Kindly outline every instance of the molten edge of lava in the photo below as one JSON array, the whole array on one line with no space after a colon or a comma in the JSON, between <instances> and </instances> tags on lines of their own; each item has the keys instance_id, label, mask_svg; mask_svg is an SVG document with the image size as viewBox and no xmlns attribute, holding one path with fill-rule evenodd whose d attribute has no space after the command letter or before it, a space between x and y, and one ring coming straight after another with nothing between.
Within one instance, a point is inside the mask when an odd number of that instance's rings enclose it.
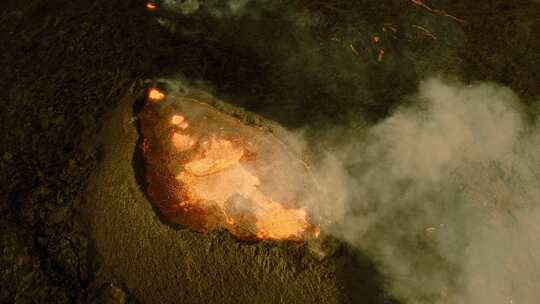
<instances>
[{"instance_id":1,"label":"molten edge of lava","mask_svg":"<svg viewBox=\"0 0 540 304\"><path fill-rule=\"evenodd\" d=\"M318 238L320 231L319 227L311 223L310 217L305 208L292 209L260 194L255 196L266 203L258 206L263 215L284 214L302 220L304 224L300 224L297 229L290 233L272 229L272 222L259 219L248 221L251 226L255 225L256 229L252 228L246 229L241 224L243 217L252 217L256 214L252 212L239 214L236 218L223 210L225 205L220 207L218 205L210 206L204 203L197 203L198 197L193 195L193 186L186 185L190 180L173 173L167 165L171 159L170 150L164 149L149 136L144 136L154 132L153 127L160 124L162 120L167 121L172 131L170 135L171 144L181 152L189 150L195 143L191 137L176 132L185 131L190 125L182 113L174 113L165 119L155 113L159 102L165 99L165 94L155 87L148 90L146 103L141 112L140 128L142 139L139 149L146 163L146 179L147 185L146 192L152 204L156 206L169 222L186 226L196 231L203 232L225 228L238 238L245 240L283 240L304 241L310 238ZM196 167L214 166L205 164L201 157L185 164L184 176L189 175L193 178L199 178L209 175L216 174L232 166L236 166L245 157L254 157L246 150L237 157L219 159L211 171L201 169ZM210 110L220 112L210 106L205 104ZM243 204L238 202L237 207ZM239 120L233 119L242 124Z\"/></svg>"}]
</instances>

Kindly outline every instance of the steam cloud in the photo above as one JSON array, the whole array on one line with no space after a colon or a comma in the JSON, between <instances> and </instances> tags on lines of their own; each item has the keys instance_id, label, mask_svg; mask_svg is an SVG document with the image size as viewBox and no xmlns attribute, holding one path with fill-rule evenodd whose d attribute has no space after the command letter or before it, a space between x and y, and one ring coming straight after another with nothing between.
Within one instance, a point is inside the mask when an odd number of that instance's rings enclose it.
<instances>
[{"instance_id":1,"label":"steam cloud","mask_svg":"<svg viewBox=\"0 0 540 304\"><path fill-rule=\"evenodd\" d=\"M329 232L353 245L370 256L387 279L388 290L403 303L478 304L507 303L539 303L540 297L540 211L537 206L540 201L540 135L538 123L533 122L528 111L510 89L494 84L467 85L432 77L421 84L416 95L404 101L407 105L396 109L391 116L373 126L362 122L362 115L353 110L351 128L308 130L295 138L299 145L322 146L324 152L314 172L323 189L325 200L306 198L306 202L332 219L334 224L325 228ZM218 2L190 0L183 1L165 0L165 8L189 14L205 9L215 16L238 16L246 13L252 1L244 0ZM336 66L338 71L346 74L337 82L335 78L338 73L320 76L332 85L367 72L364 66L347 62L341 54L336 52L338 60L326 57L320 61L310 59L305 62L331 62L326 68L285 74L319 74ZM375 102L361 81L354 81L354 85L348 86L346 92L360 102ZM299 49L311 54L314 47L307 39ZM459 31L449 27L442 32L459 37ZM301 85L293 77L289 82ZM346 206L343 213L340 206Z\"/></svg>"},{"instance_id":2,"label":"steam cloud","mask_svg":"<svg viewBox=\"0 0 540 304\"><path fill-rule=\"evenodd\" d=\"M540 298L540 212L537 207L540 197L540 138L537 127L528 121L517 97L511 90L492 84L479 84L471 86L447 83L438 78L423 82L412 106L399 108L392 116L346 140L349 144L333 147L341 169L337 177L346 183L346 193L334 194L334 199L343 199L348 207L345 219L334 233L369 254L389 279L388 288L399 299L406 303L537 303Z\"/></svg>"},{"instance_id":3,"label":"steam cloud","mask_svg":"<svg viewBox=\"0 0 540 304\"><path fill-rule=\"evenodd\" d=\"M349 130L319 130L310 136L305 132L294 135L288 141L298 145L293 150L302 150L316 138L319 145L325 147L314 174L322 188L324 200L306 196L305 204L331 218L333 224L321 223L325 230L353 245L370 256L387 279L387 290L404 303L486 304L497 303L537 303L540 296L540 211L537 207L540 197L540 132L519 99L510 89L494 84L467 85L434 78L422 82L416 96L386 119L375 125ZM188 89L182 82L169 81L170 87Z\"/></svg>"}]
</instances>

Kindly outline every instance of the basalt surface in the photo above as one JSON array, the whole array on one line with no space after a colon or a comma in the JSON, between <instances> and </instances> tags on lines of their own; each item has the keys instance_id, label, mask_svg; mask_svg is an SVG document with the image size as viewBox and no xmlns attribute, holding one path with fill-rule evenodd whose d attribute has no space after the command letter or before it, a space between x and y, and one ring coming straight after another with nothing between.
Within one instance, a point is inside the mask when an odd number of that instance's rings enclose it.
<instances>
[{"instance_id":1,"label":"basalt surface","mask_svg":"<svg viewBox=\"0 0 540 304\"><path fill-rule=\"evenodd\" d=\"M149 201L137 179L135 151L139 138L133 114L133 107L137 95L128 93L104 125L102 133L103 159L90 181L80 212L81 221L87 224L88 232L96 251L96 263L100 265L96 280L105 282L116 281L138 300L145 303L345 303L360 300L382 302L382 292L375 287L376 274L367 264L363 266L344 246L333 240L319 240L313 244L289 241L243 241L222 230L206 233L197 232L185 226L171 224ZM362 275L371 277L370 282L364 282L347 269L347 265L355 265Z\"/></svg>"}]
</instances>

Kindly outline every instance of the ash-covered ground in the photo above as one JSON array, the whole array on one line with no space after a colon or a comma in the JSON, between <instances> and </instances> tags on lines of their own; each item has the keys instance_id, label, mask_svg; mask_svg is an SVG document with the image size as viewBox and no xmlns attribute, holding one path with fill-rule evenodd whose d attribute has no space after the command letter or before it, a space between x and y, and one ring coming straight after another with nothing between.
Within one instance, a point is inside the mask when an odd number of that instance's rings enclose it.
<instances>
[{"instance_id":1,"label":"ash-covered ground","mask_svg":"<svg viewBox=\"0 0 540 304\"><path fill-rule=\"evenodd\" d=\"M534 121L538 112L535 102L540 94L540 5L534 1L333 1L161 1L155 11L147 10L145 1L7 0L0 10L0 97L2 108L0 115L2 144L0 148L0 303L96 303L155 302L168 293L155 289L146 295L158 294L153 298L143 298L144 291L133 287L152 288L152 283L166 279L157 272L145 276L144 267L136 267L136 279L121 271L130 270L128 255L117 255L106 261L99 251L105 245L96 243L78 211L93 204L86 199L90 179L106 159L100 137L111 117L126 95L141 91L147 79L168 78L205 88L215 95L293 130L302 129L314 146L320 130L338 132L375 124L390 116L397 107L410 103L422 80L439 75L469 83L490 81L511 88L519 98L528 120ZM295 244L241 243L223 232L208 236L181 230L197 247L192 254L205 253L204 246L230 248L254 259L284 261L271 279L259 281L250 289L265 288L259 299L279 303L298 295L298 302L308 303L321 300L318 296L329 296L324 301L338 303L393 303L395 294L406 303L403 290L396 291L383 269L358 249L336 239L326 260L318 261L308 252ZM303 279L289 275L303 268L310 277L290 288L284 299L279 296L291 281ZM203 298L204 291L184 292L186 302L218 301L218 297ZM223 280L217 289L239 291L237 280ZM316 278L321 278L324 291L316 289ZM198 279L211 280L221 276L201 275ZM264 263L253 262L252 267L260 267L264 277ZM231 258L231 264L241 268L243 264ZM429 302L431 294L427 292L420 298ZM314 289L309 292L301 289L304 283ZM183 285L179 283L173 294L181 292ZM239 298L248 303L249 293ZM190 266L210 261L203 259ZM425 271L421 262L417 270Z\"/></svg>"}]
</instances>

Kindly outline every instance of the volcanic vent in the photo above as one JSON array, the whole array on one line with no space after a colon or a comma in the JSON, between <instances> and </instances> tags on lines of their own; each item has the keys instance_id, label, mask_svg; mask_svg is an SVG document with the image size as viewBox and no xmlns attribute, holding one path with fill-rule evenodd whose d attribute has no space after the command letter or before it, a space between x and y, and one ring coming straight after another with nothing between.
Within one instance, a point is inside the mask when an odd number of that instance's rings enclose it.
<instances>
[{"instance_id":1,"label":"volcanic vent","mask_svg":"<svg viewBox=\"0 0 540 304\"><path fill-rule=\"evenodd\" d=\"M195 98L167 96L156 88L148 90L147 98L138 115L141 139L138 150L144 163L144 187L148 198L171 223L180 224L201 232L224 228L241 239L279 239L302 240L319 235L319 229L314 223L313 212L307 207L317 191L316 183L307 164L299 157L277 136L260 126L248 125L241 120L226 114Z\"/></svg>"}]
</instances>

